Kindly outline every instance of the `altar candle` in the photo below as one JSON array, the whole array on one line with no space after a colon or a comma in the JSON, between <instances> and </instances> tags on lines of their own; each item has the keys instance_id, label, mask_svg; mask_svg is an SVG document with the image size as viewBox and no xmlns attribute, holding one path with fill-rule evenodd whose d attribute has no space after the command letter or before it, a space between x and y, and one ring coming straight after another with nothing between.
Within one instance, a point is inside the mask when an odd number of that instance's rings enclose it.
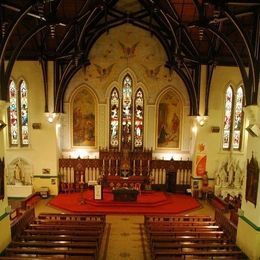
<instances>
[{"instance_id":1,"label":"altar candle","mask_svg":"<svg viewBox=\"0 0 260 260\"><path fill-rule=\"evenodd\" d=\"M140 160L140 169L142 166L142 160Z\"/></svg>"},{"instance_id":2,"label":"altar candle","mask_svg":"<svg viewBox=\"0 0 260 260\"><path fill-rule=\"evenodd\" d=\"M109 159L109 169L111 166L111 159Z\"/></svg>"},{"instance_id":3,"label":"altar candle","mask_svg":"<svg viewBox=\"0 0 260 260\"><path fill-rule=\"evenodd\" d=\"M83 183L83 174L81 174L80 182Z\"/></svg>"},{"instance_id":4,"label":"altar candle","mask_svg":"<svg viewBox=\"0 0 260 260\"><path fill-rule=\"evenodd\" d=\"M133 160L133 169L135 169L135 160Z\"/></svg>"}]
</instances>

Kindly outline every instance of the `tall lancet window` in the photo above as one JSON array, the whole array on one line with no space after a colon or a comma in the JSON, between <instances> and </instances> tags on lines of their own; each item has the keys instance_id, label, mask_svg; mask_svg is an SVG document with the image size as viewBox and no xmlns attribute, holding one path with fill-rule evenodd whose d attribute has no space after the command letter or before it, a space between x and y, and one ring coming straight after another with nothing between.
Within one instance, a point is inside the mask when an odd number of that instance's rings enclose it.
<instances>
[{"instance_id":1,"label":"tall lancet window","mask_svg":"<svg viewBox=\"0 0 260 260\"><path fill-rule=\"evenodd\" d=\"M138 89L135 96L134 106L135 104L134 113L134 147L137 148L142 148L143 146L143 135L144 117L144 102L143 93L141 89Z\"/></svg>"},{"instance_id":2,"label":"tall lancet window","mask_svg":"<svg viewBox=\"0 0 260 260\"><path fill-rule=\"evenodd\" d=\"M29 131L28 126L28 91L27 86L24 80L22 80L19 85L19 89L17 89L14 81L11 81L9 87L9 99L10 103L9 110L9 138L10 146L29 146L29 140L28 135Z\"/></svg>"},{"instance_id":3,"label":"tall lancet window","mask_svg":"<svg viewBox=\"0 0 260 260\"><path fill-rule=\"evenodd\" d=\"M115 88L114 88L111 93L110 100L110 147L113 148L118 148L119 146L119 115L120 103L118 90Z\"/></svg>"},{"instance_id":4,"label":"tall lancet window","mask_svg":"<svg viewBox=\"0 0 260 260\"><path fill-rule=\"evenodd\" d=\"M123 88L122 107L122 146L131 148L132 146L132 80L129 75L126 75L123 81Z\"/></svg>"},{"instance_id":5,"label":"tall lancet window","mask_svg":"<svg viewBox=\"0 0 260 260\"><path fill-rule=\"evenodd\" d=\"M233 104L233 90L231 86L229 86L226 91L225 96L225 107L224 124L223 139L223 143L222 148L225 149L230 149L231 144L231 140L232 122Z\"/></svg>"},{"instance_id":6,"label":"tall lancet window","mask_svg":"<svg viewBox=\"0 0 260 260\"><path fill-rule=\"evenodd\" d=\"M10 103L8 117L9 115L9 138L10 146L18 146L18 135L19 137L18 128L18 120L17 101L17 92L15 83L13 80L10 82L9 89L9 101Z\"/></svg>"},{"instance_id":7,"label":"tall lancet window","mask_svg":"<svg viewBox=\"0 0 260 260\"><path fill-rule=\"evenodd\" d=\"M26 146L29 144L28 135L28 94L27 87L25 81L22 81L20 84L20 116L21 134L21 144L22 146Z\"/></svg>"},{"instance_id":8,"label":"tall lancet window","mask_svg":"<svg viewBox=\"0 0 260 260\"><path fill-rule=\"evenodd\" d=\"M241 148L241 140L243 116L243 96L244 96L242 87L240 86L237 91L236 94L235 106L234 117L233 144L233 149L238 150Z\"/></svg>"}]
</instances>

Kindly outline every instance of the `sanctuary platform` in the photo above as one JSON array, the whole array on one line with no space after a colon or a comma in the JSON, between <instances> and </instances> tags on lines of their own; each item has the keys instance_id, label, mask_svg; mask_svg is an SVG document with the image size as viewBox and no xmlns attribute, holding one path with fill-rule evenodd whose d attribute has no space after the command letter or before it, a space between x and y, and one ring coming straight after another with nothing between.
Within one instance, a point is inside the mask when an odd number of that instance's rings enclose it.
<instances>
[{"instance_id":1,"label":"sanctuary platform","mask_svg":"<svg viewBox=\"0 0 260 260\"><path fill-rule=\"evenodd\" d=\"M60 194L54 198L49 202L49 205L65 210L69 212L80 213L93 213L118 214L176 214L199 208L201 207L200 203L194 198L188 195L182 194L175 194L157 191L142 191L142 193L138 195L136 201L122 202L114 201L113 195L111 190L103 190L103 200L94 200L94 195L93 190L88 190L83 192L83 196L85 200L85 204L80 204L80 200L82 199L82 193Z\"/></svg>"}]
</instances>

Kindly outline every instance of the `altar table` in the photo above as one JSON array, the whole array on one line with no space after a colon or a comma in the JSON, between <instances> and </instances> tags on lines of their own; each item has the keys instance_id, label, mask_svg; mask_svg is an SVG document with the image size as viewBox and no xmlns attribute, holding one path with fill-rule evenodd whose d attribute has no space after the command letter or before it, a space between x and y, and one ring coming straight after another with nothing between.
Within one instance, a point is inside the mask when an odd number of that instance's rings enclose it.
<instances>
[{"instance_id":1,"label":"altar table","mask_svg":"<svg viewBox=\"0 0 260 260\"><path fill-rule=\"evenodd\" d=\"M137 200L137 196L139 192L135 189L121 188L117 188L119 189L113 189L112 192L114 196L114 201L119 201L123 202L130 201L135 201Z\"/></svg>"}]
</instances>

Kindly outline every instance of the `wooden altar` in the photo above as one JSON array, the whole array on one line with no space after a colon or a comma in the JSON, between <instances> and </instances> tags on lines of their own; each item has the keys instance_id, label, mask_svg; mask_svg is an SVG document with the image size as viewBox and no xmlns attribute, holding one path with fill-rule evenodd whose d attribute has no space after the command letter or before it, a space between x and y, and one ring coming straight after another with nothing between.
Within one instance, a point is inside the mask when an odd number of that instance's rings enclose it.
<instances>
[{"instance_id":1,"label":"wooden altar","mask_svg":"<svg viewBox=\"0 0 260 260\"><path fill-rule=\"evenodd\" d=\"M117 188L119 189L113 189L112 192L114 196L114 201L126 202L129 201L136 201L139 192L135 189L121 188Z\"/></svg>"},{"instance_id":2,"label":"wooden altar","mask_svg":"<svg viewBox=\"0 0 260 260\"><path fill-rule=\"evenodd\" d=\"M152 159L152 150L146 149L142 150L124 151L126 150L120 151L116 149L99 149L99 159L81 159L63 158L59 160L60 178L60 191L64 193L64 187L70 191L79 191L80 189L79 183L82 182L86 185L94 181L100 182L101 177L102 175L102 185L113 188L114 187L127 187L132 188L137 183L141 184L143 189L146 183L152 184L153 189L160 189L165 190L170 185L174 185L173 192L185 192L190 185L191 181L191 177L192 161L183 161ZM166 177L168 173L172 174L174 177L171 181L171 183L166 183L170 180Z\"/></svg>"}]
</instances>

